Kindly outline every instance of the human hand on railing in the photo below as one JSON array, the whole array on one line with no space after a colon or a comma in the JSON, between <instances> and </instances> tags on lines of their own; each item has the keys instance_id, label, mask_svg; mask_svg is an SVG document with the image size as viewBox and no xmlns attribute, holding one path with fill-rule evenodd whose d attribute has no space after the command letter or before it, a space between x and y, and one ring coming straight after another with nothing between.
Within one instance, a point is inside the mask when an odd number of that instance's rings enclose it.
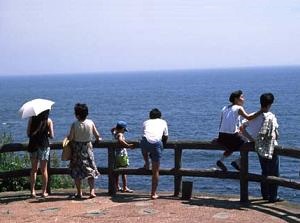
<instances>
[{"instance_id":1,"label":"human hand on railing","mask_svg":"<svg viewBox=\"0 0 300 223\"><path fill-rule=\"evenodd\" d=\"M95 141L95 143L100 143L98 142L102 141L102 137L97 137Z\"/></svg>"},{"instance_id":2,"label":"human hand on railing","mask_svg":"<svg viewBox=\"0 0 300 223\"><path fill-rule=\"evenodd\" d=\"M130 149L135 149L135 145L133 144L128 144Z\"/></svg>"}]
</instances>

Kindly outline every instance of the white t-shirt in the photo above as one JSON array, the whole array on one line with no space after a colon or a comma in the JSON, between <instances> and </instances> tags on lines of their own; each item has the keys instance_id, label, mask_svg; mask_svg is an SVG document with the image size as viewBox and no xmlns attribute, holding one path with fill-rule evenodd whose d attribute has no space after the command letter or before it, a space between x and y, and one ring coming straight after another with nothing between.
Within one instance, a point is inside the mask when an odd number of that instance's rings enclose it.
<instances>
[{"instance_id":1,"label":"white t-shirt","mask_svg":"<svg viewBox=\"0 0 300 223\"><path fill-rule=\"evenodd\" d=\"M155 143L162 140L162 136L168 136L168 128L167 123L165 120L158 118L156 119L150 119L146 120L143 124L143 135L147 140L150 143Z\"/></svg>"},{"instance_id":2,"label":"white t-shirt","mask_svg":"<svg viewBox=\"0 0 300 223\"><path fill-rule=\"evenodd\" d=\"M231 106L225 106L222 110L221 119L221 123L220 127L219 132L233 134L239 131L239 128L241 124L241 117L238 113L238 111L243 107L238 105L233 105Z\"/></svg>"}]
</instances>

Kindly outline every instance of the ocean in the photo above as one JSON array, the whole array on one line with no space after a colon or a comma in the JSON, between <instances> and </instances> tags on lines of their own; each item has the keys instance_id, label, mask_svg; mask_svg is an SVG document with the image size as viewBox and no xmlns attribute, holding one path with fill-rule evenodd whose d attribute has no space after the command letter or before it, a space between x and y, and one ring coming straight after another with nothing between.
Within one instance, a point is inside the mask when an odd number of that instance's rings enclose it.
<instances>
[{"instance_id":1,"label":"ocean","mask_svg":"<svg viewBox=\"0 0 300 223\"><path fill-rule=\"evenodd\" d=\"M115 73L31 76L0 76L0 92L1 96L0 117L0 132L10 133L15 142L27 142L26 132L27 120L19 117L18 110L24 102L36 98L44 98L56 101L50 114L54 123L55 137L54 141L61 141L68 133L71 123L75 120L73 108L76 102L85 103L89 106L89 116L95 123L103 138L107 140L111 139L110 129L120 120L127 121L129 130L126 134L127 140L137 140L141 138L142 124L148 117L149 111L155 107L161 110L163 118L169 123L169 140L194 140L207 141L217 137L221 108L229 103L228 98L231 92L239 89L243 90L245 98L244 108L248 113L256 111L260 108L259 99L260 95L265 92L272 92L275 96L275 101L271 110L277 116L280 127L280 135L279 144L286 147L300 149L300 143L298 139L300 118L299 110L300 86L300 67L270 67L266 68L251 68L163 71ZM194 191L198 192L218 194L239 194L239 182L234 180L228 180L208 178L184 177L183 180L190 180L194 182ZM183 168L213 168L222 151L191 151L183 151ZM300 181L300 160L281 157L280 170L281 176ZM151 180L149 176L128 176L129 187L136 190L150 190ZM281 198L300 203L300 191L280 187L279 194ZM129 151L131 167L142 167L144 163L139 149ZM173 191L173 177L161 176L158 191ZM172 168L174 154L172 150L164 150L163 158L161 162L162 168ZM251 172L260 174L260 168L256 154L250 154L249 167ZM107 155L105 151L95 151L97 166L107 166ZM258 183L249 183L249 196L260 196ZM96 181L97 187L107 188L107 177L103 176ZM236 153L226 164L231 171L230 161L240 155Z\"/></svg>"}]
</instances>

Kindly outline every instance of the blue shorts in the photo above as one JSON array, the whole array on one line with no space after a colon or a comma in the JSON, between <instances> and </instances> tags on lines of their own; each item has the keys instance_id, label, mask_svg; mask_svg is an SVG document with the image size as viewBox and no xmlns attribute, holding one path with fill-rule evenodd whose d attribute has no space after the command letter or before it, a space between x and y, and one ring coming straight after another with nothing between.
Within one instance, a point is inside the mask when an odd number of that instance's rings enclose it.
<instances>
[{"instance_id":1,"label":"blue shorts","mask_svg":"<svg viewBox=\"0 0 300 223\"><path fill-rule=\"evenodd\" d=\"M34 152L30 153L30 158L33 159L37 159L41 161L44 160L49 160L50 148L51 147L46 147L48 148L38 148L38 150Z\"/></svg>"},{"instance_id":2,"label":"blue shorts","mask_svg":"<svg viewBox=\"0 0 300 223\"><path fill-rule=\"evenodd\" d=\"M161 141L154 143L149 143L145 137L143 137L140 143L140 147L141 147L143 153L149 153L150 155L151 160L154 162L159 162L161 158L162 154L163 147L163 143Z\"/></svg>"}]
</instances>

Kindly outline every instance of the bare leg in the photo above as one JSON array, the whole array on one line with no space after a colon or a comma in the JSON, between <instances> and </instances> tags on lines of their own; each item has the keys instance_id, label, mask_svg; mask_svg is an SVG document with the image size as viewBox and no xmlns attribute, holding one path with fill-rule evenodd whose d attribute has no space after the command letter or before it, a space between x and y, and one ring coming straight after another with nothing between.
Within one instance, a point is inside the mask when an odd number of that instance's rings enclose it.
<instances>
[{"instance_id":1,"label":"bare leg","mask_svg":"<svg viewBox=\"0 0 300 223\"><path fill-rule=\"evenodd\" d=\"M75 183L77 191L77 196L82 196L81 183L81 179L75 179Z\"/></svg>"},{"instance_id":2,"label":"bare leg","mask_svg":"<svg viewBox=\"0 0 300 223\"><path fill-rule=\"evenodd\" d=\"M94 185L94 178L93 177L89 177L88 179L88 183L90 188L90 198L92 198L96 197Z\"/></svg>"},{"instance_id":3,"label":"bare leg","mask_svg":"<svg viewBox=\"0 0 300 223\"><path fill-rule=\"evenodd\" d=\"M34 197L36 196L35 187L36 180L38 168L38 159L32 158L31 161L32 167L30 175L30 181L31 185L30 189L31 193L31 196Z\"/></svg>"},{"instance_id":4,"label":"bare leg","mask_svg":"<svg viewBox=\"0 0 300 223\"><path fill-rule=\"evenodd\" d=\"M126 174L122 174L123 189L122 191L128 193L133 193L134 191L129 188L128 189L127 182L127 175Z\"/></svg>"},{"instance_id":5,"label":"bare leg","mask_svg":"<svg viewBox=\"0 0 300 223\"><path fill-rule=\"evenodd\" d=\"M233 153L232 151L224 151L224 152L220 159L218 160L217 160L216 164L222 171L226 172L227 170L227 168L223 162L223 161Z\"/></svg>"},{"instance_id":6,"label":"bare leg","mask_svg":"<svg viewBox=\"0 0 300 223\"><path fill-rule=\"evenodd\" d=\"M148 170L150 165L149 161L149 157L147 152L142 151L142 153L144 160L145 164L144 165L145 169L147 169Z\"/></svg>"},{"instance_id":7,"label":"bare leg","mask_svg":"<svg viewBox=\"0 0 300 223\"><path fill-rule=\"evenodd\" d=\"M232 155L233 152L231 151L224 151L223 155L225 156L223 157L227 157L226 158L231 155Z\"/></svg>"},{"instance_id":8,"label":"bare leg","mask_svg":"<svg viewBox=\"0 0 300 223\"><path fill-rule=\"evenodd\" d=\"M48 179L47 164L47 160L43 160L40 162L40 166L42 175L42 196L44 197L48 196L48 194L46 190L47 188Z\"/></svg>"},{"instance_id":9,"label":"bare leg","mask_svg":"<svg viewBox=\"0 0 300 223\"><path fill-rule=\"evenodd\" d=\"M158 198L158 194L157 196L156 192L158 184L159 176L159 171L160 163L158 162L152 162L152 184L151 197L152 199L156 199Z\"/></svg>"},{"instance_id":10,"label":"bare leg","mask_svg":"<svg viewBox=\"0 0 300 223\"><path fill-rule=\"evenodd\" d=\"M125 192L127 189L127 176L124 174L122 174L122 177L123 189Z\"/></svg>"},{"instance_id":11,"label":"bare leg","mask_svg":"<svg viewBox=\"0 0 300 223\"><path fill-rule=\"evenodd\" d=\"M118 190L119 192L120 187L119 182L119 175L116 175L115 182L117 192Z\"/></svg>"}]
</instances>

